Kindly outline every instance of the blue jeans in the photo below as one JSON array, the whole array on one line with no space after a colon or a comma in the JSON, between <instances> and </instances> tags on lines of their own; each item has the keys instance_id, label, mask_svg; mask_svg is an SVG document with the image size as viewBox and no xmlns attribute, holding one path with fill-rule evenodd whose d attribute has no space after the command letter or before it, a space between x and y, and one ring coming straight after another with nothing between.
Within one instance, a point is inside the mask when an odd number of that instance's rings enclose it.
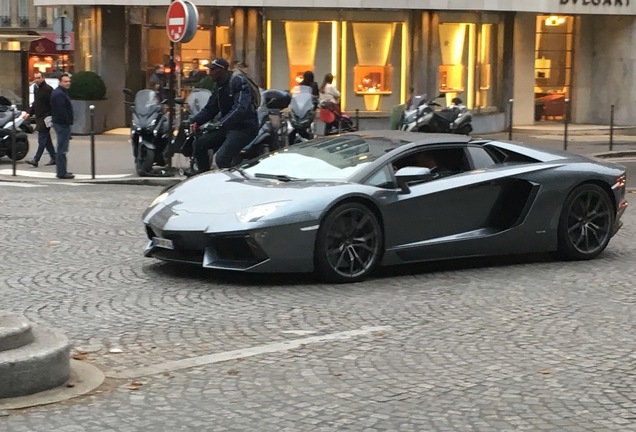
<instances>
[{"instance_id":1,"label":"blue jeans","mask_svg":"<svg viewBox=\"0 0 636 432\"><path fill-rule=\"evenodd\" d=\"M56 154L51 137L50 132L50 128L44 128L38 132L38 147L35 155L33 161L39 162L43 154L45 149L46 149L50 156L51 160L56 160Z\"/></svg>"},{"instance_id":2,"label":"blue jeans","mask_svg":"<svg viewBox=\"0 0 636 432\"><path fill-rule=\"evenodd\" d=\"M69 149L69 145L71 133L71 126L61 124L53 123L53 127L56 133L57 137L56 173L57 177L61 177L67 175L67 159L66 155Z\"/></svg>"},{"instance_id":3,"label":"blue jeans","mask_svg":"<svg viewBox=\"0 0 636 432\"><path fill-rule=\"evenodd\" d=\"M256 127L247 124L242 130L223 130L206 133L196 140L194 147L194 155L197 161L198 171L202 172L210 170L210 160L208 150L213 150L216 154L216 164L220 169L232 167L240 161L240 152L256 135Z\"/></svg>"}]
</instances>

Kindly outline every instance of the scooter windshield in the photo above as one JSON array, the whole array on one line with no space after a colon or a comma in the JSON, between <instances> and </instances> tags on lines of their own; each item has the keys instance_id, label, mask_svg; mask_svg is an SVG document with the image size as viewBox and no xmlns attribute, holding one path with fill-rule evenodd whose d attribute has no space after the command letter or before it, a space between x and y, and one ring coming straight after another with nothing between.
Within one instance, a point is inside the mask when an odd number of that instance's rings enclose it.
<instances>
[{"instance_id":1,"label":"scooter windshield","mask_svg":"<svg viewBox=\"0 0 636 432\"><path fill-rule=\"evenodd\" d=\"M160 102L155 91L147 89L138 91L135 97L134 104L135 113L140 116L146 116L158 111L160 111Z\"/></svg>"},{"instance_id":2,"label":"scooter windshield","mask_svg":"<svg viewBox=\"0 0 636 432\"><path fill-rule=\"evenodd\" d=\"M197 114L204 108L208 101L212 93L206 89L196 88L191 91L186 100L189 109L192 116Z\"/></svg>"},{"instance_id":3,"label":"scooter windshield","mask_svg":"<svg viewBox=\"0 0 636 432\"><path fill-rule=\"evenodd\" d=\"M298 93L293 96L291 101L290 108L294 115L298 118L302 118L306 116L308 112L309 112L314 108L314 104L313 97L311 93Z\"/></svg>"}]
</instances>

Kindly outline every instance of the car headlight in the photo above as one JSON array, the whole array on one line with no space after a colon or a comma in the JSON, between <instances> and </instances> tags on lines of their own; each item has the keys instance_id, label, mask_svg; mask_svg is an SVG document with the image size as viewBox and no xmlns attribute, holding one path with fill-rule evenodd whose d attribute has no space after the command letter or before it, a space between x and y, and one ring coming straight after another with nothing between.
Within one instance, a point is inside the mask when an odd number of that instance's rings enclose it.
<instances>
[{"instance_id":1,"label":"car headlight","mask_svg":"<svg viewBox=\"0 0 636 432\"><path fill-rule=\"evenodd\" d=\"M164 192L155 198L150 205L150 207L153 207L158 204L162 202L168 197L169 193L170 192Z\"/></svg>"},{"instance_id":2,"label":"car headlight","mask_svg":"<svg viewBox=\"0 0 636 432\"><path fill-rule=\"evenodd\" d=\"M243 210L236 212L236 216L239 221L243 223L254 222L273 213L280 207L288 203L288 201L278 201L280 202L275 202L253 206Z\"/></svg>"}]
</instances>

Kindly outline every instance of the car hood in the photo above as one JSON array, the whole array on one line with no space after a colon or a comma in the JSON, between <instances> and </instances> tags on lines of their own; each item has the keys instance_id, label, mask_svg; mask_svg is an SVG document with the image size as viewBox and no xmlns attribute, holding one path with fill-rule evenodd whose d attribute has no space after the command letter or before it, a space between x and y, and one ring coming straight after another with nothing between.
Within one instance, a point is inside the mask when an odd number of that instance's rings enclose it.
<instances>
[{"instance_id":1,"label":"car hood","mask_svg":"<svg viewBox=\"0 0 636 432\"><path fill-rule=\"evenodd\" d=\"M222 214L230 212L235 212L256 205L282 201L302 201L306 205L313 200L320 200L321 196L326 194L333 196L333 188L346 186L352 184L344 181L327 181L305 180L282 181L273 179L251 178L245 178L237 172L224 171L217 173L212 173L196 176L180 184L171 190L164 203L172 207L176 211L186 211L190 213Z\"/></svg>"}]
</instances>

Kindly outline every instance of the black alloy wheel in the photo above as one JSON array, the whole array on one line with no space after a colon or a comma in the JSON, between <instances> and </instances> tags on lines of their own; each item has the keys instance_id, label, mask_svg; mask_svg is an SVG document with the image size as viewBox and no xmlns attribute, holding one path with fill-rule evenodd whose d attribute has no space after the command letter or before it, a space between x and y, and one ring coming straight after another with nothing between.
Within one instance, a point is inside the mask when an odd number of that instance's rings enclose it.
<instances>
[{"instance_id":1,"label":"black alloy wheel","mask_svg":"<svg viewBox=\"0 0 636 432\"><path fill-rule=\"evenodd\" d=\"M558 232L559 242L559 253L564 259L577 260L592 259L600 254L606 247L611 237L614 221L614 209L608 193L599 186L594 184L585 184L576 188L568 197L565 202L560 219Z\"/></svg>"},{"instance_id":2,"label":"black alloy wheel","mask_svg":"<svg viewBox=\"0 0 636 432\"><path fill-rule=\"evenodd\" d=\"M330 212L324 219L318 232L315 254L316 268L319 274L328 282L356 282L368 276L374 269L380 261L383 251L383 234L377 218L369 208L362 204L353 202L340 205Z\"/></svg>"}]
</instances>

